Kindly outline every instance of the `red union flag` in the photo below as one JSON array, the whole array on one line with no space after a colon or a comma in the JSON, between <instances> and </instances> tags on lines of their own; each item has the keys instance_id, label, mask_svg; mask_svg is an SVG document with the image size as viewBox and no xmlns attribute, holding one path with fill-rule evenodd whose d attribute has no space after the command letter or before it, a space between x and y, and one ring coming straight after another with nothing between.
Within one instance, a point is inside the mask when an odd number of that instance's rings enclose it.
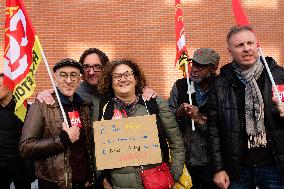
<instances>
[{"instance_id":1,"label":"red union flag","mask_svg":"<svg viewBox=\"0 0 284 189\"><path fill-rule=\"evenodd\" d=\"M249 26L250 24L248 19L244 12L244 10L243 10L239 0L232 0L232 6L235 18L237 25L242 26ZM257 42L257 46L260 47L260 44L258 40Z\"/></svg>"},{"instance_id":2,"label":"red union flag","mask_svg":"<svg viewBox=\"0 0 284 189\"><path fill-rule=\"evenodd\" d=\"M182 9L181 5L180 0L175 0L175 22L176 40L176 57L175 62L179 64L179 68L185 72L185 64L188 64L188 52L186 48L185 39L184 29L184 25L182 13Z\"/></svg>"},{"instance_id":3,"label":"red union flag","mask_svg":"<svg viewBox=\"0 0 284 189\"><path fill-rule=\"evenodd\" d=\"M35 85L34 75L37 68L42 59L41 52L41 46L38 38L36 35L23 3L21 0L6 0L6 11L5 34L4 61L4 85L10 89L13 93L14 99L16 103L15 113L23 122L26 112L26 99L32 95L34 91Z\"/></svg>"}]
</instances>

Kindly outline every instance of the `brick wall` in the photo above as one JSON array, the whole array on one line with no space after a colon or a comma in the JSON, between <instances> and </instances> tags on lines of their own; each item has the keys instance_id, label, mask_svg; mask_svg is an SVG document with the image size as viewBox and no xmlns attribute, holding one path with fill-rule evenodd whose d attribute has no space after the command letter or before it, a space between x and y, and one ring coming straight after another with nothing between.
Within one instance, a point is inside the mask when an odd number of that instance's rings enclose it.
<instances>
[{"instance_id":1,"label":"brick wall","mask_svg":"<svg viewBox=\"0 0 284 189\"><path fill-rule=\"evenodd\" d=\"M181 77L181 73L174 65L175 54L174 11L174 0L115 0L63 0L59 1L43 0L25 0L25 6L31 18L34 27L39 37L51 69L57 60L67 57L78 59L82 51L90 47L96 47L106 52L111 60L118 59L125 57L134 58L142 67L147 77L150 86L162 96L167 97L174 81ZM226 48L225 38L228 29L235 24L231 6L231 0L225 0L213 1L209 0L181 0L183 12L187 45L190 56L197 47L211 47L221 54L221 65L228 63L230 58ZM250 21L255 27L260 42L265 54L272 56L284 67L284 1L276 0L243 0L242 4ZM36 75L37 83L36 92L45 89L50 88L51 84L47 75L46 69L42 62ZM0 25L4 27L5 11L5 4L3 0L0 4ZM0 33L0 48L4 49L4 28ZM3 70L3 49L0 53L0 70Z\"/></svg>"}]
</instances>

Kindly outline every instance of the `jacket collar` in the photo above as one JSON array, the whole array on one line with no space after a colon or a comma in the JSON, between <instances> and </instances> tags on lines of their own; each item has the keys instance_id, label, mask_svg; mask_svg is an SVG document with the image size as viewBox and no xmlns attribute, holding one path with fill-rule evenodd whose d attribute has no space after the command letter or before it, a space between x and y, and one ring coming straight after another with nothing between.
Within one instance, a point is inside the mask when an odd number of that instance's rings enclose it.
<instances>
[{"instance_id":1,"label":"jacket collar","mask_svg":"<svg viewBox=\"0 0 284 189\"><path fill-rule=\"evenodd\" d=\"M57 89L61 103L63 104L61 105L73 105L71 104L79 106L83 104L88 104L76 93L74 93L73 97L73 101L70 101L66 96L61 93L61 92L57 87ZM59 107L59 104L57 100L56 99L56 103L52 105L48 105L48 106L53 107ZM52 95L55 100L56 98L56 97L55 93Z\"/></svg>"},{"instance_id":2,"label":"jacket collar","mask_svg":"<svg viewBox=\"0 0 284 189\"><path fill-rule=\"evenodd\" d=\"M98 95L99 93L98 94L98 89L97 85L93 85L95 86L89 84L85 81L82 81L81 84L85 91L91 94Z\"/></svg>"},{"instance_id":3,"label":"jacket collar","mask_svg":"<svg viewBox=\"0 0 284 189\"><path fill-rule=\"evenodd\" d=\"M0 105L1 108L10 109L14 109L15 107L15 102L13 97L12 99L7 105L3 107L4 106Z\"/></svg>"},{"instance_id":4,"label":"jacket collar","mask_svg":"<svg viewBox=\"0 0 284 189\"><path fill-rule=\"evenodd\" d=\"M230 63L225 65L220 69L220 75L224 76L226 79L227 80L231 82L233 86L234 85L239 85L241 83L236 74L232 65L233 62ZM272 70L275 66L276 68L277 64L275 60L271 57L265 57L267 63L270 70ZM262 59L260 59L263 64L264 64ZM266 68L264 68L265 73L266 72Z\"/></svg>"},{"instance_id":5,"label":"jacket collar","mask_svg":"<svg viewBox=\"0 0 284 189\"><path fill-rule=\"evenodd\" d=\"M220 71L220 75L224 76L228 80L235 80L237 78L236 74L232 65L233 62L232 62L228 64L227 64L222 67L221 67ZM277 64L275 60L271 57L267 57L265 58L268 64L268 67L271 69L273 69ZM262 58L261 60L264 65ZM266 71L266 67L264 70Z\"/></svg>"}]
</instances>

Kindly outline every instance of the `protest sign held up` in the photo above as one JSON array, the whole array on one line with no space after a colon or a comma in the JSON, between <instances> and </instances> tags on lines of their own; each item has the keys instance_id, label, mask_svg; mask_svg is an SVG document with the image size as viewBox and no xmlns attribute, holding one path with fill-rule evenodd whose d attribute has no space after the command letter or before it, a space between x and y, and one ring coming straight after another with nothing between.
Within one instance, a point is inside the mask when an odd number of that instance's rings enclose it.
<instances>
[{"instance_id":1,"label":"protest sign held up","mask_svg":"<svg viewBox=\"0 0 284 189\"><path fill-rule=\"evenodd\" d=\"M122 119L98 121L93 123L94 130L95 152L97 167L98 170L118 168L122 167L131 166L137 166L142 165L159 163L162 161L161 156L161 151L159 141L155 115L148 115L144 116L140 116Z\"/></svg>"}]
</instances>

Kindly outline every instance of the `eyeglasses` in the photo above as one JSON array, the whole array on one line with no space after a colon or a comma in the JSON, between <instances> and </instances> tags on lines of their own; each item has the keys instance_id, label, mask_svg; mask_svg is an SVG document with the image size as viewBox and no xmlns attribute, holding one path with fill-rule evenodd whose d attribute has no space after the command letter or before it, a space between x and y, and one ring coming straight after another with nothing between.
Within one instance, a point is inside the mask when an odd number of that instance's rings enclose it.
<instances>
[{"instance_id":1,"label":"eyeglasses","mask_svg":"<svg viewBox=\"0 0 284 189\"><path fill-rule=\"evenodd\" d=\"M122 76L126 79L130 79L134 74L133 75L133 71L127 71L123 73L114 73L112 74L112 78L117 81L121 80Z\"/></svg>"},{"instance_id":2,"label":"eyeglasses","mask_svg":"<svg viewBox=\"0 0 284 189\"><path fill-rule=\"evenodd\" d=\"M63 81L67 81L67 80L69 76L71 81L75 81L79 79L80 74L75 72L68 73L64 72L60 72L59 75L60 79L65 80Z\"/></svg>"},{"instance_id":3,"label":"eyeglasses","mask_svg":"<svg viewBox=\"0 0 284 189\"><path fill-rule=\"evenodd\" d=\"M102 71L102 65L98 64L93 64L95 65L90 66L92 65L83 65L83 67L84 71L89 72L92 68L94 72L97 71L95 72Z\"/></svg>"}]
</instances>

